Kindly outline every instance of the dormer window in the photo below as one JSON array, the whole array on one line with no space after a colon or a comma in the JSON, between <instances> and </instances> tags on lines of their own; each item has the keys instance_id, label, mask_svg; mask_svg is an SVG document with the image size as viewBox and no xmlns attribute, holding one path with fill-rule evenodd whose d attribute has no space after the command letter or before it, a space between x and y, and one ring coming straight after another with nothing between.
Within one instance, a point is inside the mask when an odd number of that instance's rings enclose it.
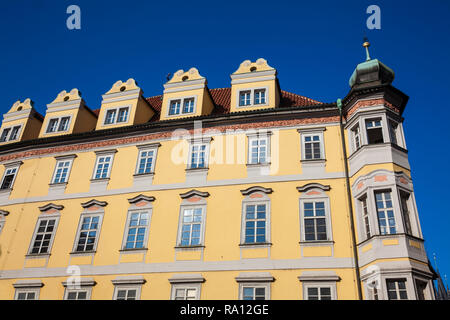
<instances>
[{"instance_id":1,"label":"dormer window","mask_svg":"<svg viewBox=\"0 0 450 320\"><path fill-rule=\"evenodd\" d=\"M169 116L176 115L185 114L189 114L194 113L195 109L195 99L192 97L188 98L185 98L181 99L171 100L169 106ZM183 106L182 108L180 107Z\"/></svg>"},{"instance_id":2,"label":"dormer window","mask_svg":"<svg viewBox=\"0 0 450 320\"><path fill-rule=\"evenodd\" d=\"M250 105L251 100L250 95L251 97L251 91L241 91L239 95L239 106L245 106Z\"/></svg>"},{"instance_id":3,"label":"dormer window","mask_svg":"<svg viewBox=\"0 0 450 320\"><path fill-rule=\"evenodd\" d=\"M2 133L0 138L0 142L13 141L18 139L19 129L20 131L21 126L15 126L11 128L5 128Z\"/></svg>"},{"instance_id":4,"label":"dormer window","mask_svg":"<svg viewBox=\"0 0 450 320\"><path fill-rule=\"evenodd\" d=\"M121 123L125 123L128 121L129 107L120 107L122 108L111 109L107 110L104 122L105 125L112 124Z\"/></svg>"},{"instance_id":5,"label":"dormer window","mask_svg":"<svg viewBox=\"0 0 450 320\"><path fill-rule=\"evenodd\" d=\"M239 91L238 105L241 107L246 106L253 106L266 105L267 103L267 89L265 88L257 88L253 89L249 89L241 91Z\"/></svg>"},{"instance_id":6,"label":"dormer window","mask_svg":"<svg viewBox=\"0 0 450 320\"><path fill-rule=\"evenodd\" d=\"M63 117L59 118L54 118L49 120L49 123L47 128L46 133L51 133L67 131L69 128L70 117Z\"/></svg>"}]
</instances>

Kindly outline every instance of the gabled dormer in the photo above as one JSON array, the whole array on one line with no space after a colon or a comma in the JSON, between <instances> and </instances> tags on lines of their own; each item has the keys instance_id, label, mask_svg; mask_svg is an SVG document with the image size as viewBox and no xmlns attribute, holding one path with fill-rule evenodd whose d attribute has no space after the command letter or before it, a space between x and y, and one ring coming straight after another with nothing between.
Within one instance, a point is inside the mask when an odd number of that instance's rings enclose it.
<instances>
[{"instance_id":1,"label":"gabled dormer","mask_svg":"<svg viewBox=\"0 0 450 320\"><path fill-rule=\"evenodd\" d=\"M201 76L196 68L192 68L187 71L178 70L168 82L164 84L164 92L160 119L165 120L177 118L205 115L210 114L214 108L214 103L207 86L207 82L206 78Z\"/></svg>"},{"instance_id":2,"label":"gabled dormer","mask_svg":"<svg viewBox=\"0 0 450 320\"><path fill-rule=\"evenodd\" d=\"M0 130L0 144L3 144L38 138L42 124L43 118L33 107L33 102L28 98L21 102L20 100L15 102L9 111L3 115L3 121Z\"/></svg>"},{"instance_id":3,"label":"gabled dormer","mask_svg":"<svg viewBox=\"0 0 450 320\"><path fill-rule=\"evenodd\" d=\"M231 75L231 103L230 112L234 112L268 108L274 108L279 106L280 98L280 90L278 81L276 76L277 70L268 65L266 60L261 58L254 62L249 61L251 60L246 60L240 64L239 68Z\"/></svg>"},{"instance_id":4,"label":"gabled dormer","mask_svg":"<svg viewBox=\"0 0 450 320\"><path fill-rule=\"evenodd\" d=\"M97 118L94 112L86 106L85 102L81 96L81 92L75 88L68 92L64 90L59 93L54 101L47 105L46 113L43 125L41 129L39 138L83 132L92 131L95 127Z\"/></svg>"},{"instance_id":5,"label":"gabled dormer","mask_svg":"<svg viewBox=\"0 0 450 320\"><path fill-rule=\"evenodd\" d=\"M134 79L130 79L125 82L119 81L116 82L109 91L104 94L98 119L96 130L106 129L144 123L148 122L153 116L155 112L143 96L143 92Z\"/></svg>"}]
</instances>

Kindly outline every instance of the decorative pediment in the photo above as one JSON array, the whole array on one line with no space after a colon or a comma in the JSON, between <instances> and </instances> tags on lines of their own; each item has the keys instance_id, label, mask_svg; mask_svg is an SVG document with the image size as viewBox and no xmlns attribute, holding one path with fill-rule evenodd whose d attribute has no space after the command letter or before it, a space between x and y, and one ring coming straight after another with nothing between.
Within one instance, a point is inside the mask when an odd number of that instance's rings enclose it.
<instances>
[{"instance_id":1,"label":"decorative pediment","mask_svg":"<svg viewBox=\"0 0 450 320\"><path fill-rule=\"evenodd\" d=\"M297 190L300 192L307 192L308 190L315 189L319 189L323 191L328 191L332 188L328 185L323 185L319 183L309 183L303 186L297 187Z\"/></svg>"},{"instance_id":2,"label":"decorative pediment","mask_svg":"<svg viewBox=\"0 0 450 320\"><path fill-rule=\"evenodd\" d=\"M121 80L115 82L111 89L107 92L104 94L110 94L123 92L128 91L136 90L142 93L140 88L137 83L134 79L130 78L126 82L122 82Z\"/></svg>"},{"instance_id":3,"label":"decorative pediment","mask_svg":"<svg viewBox=\"0 0 450 320\"><path fill-rule=\"evenodd\" d=\"M137 204L141 202L153 202L155 199L155 197L151 196L146 196L141 194L133 198L128 199L129 203L132 204Z\"/></svg>"},{"instance_id":4,"label":"decorative pediment","mask_svg":"<svg viewBox=\"0 0 450 320\"><path fill-rule=\"evenodd\" d=\"M82 207L86 209L94 207L105 207L108 203L105 201L99 201L95 199L93 199L89 201L81 204Z\"/></svg>"},{"instance_id":5,"label":"decorative pediment","mask_svg":"<svg viewBox=\"0 0 450 320\"><path fill-rule=\"evenodd\" d=\"M65 208L64 207L63 205L58 205L51 203L48 204L40 207L39 206L39 210L42 212L49 212L59 211Z\"/></svg>"},{"instance_id":6,"label":"decorative pediment","mask_svg":"<svg viewBox=\"0 0 450 320\"><path fill-rule=\"evenodd\" d=\"M76 88L75 88L68 92L65 90L61 91L57 96L54 101L51 102L51 104L59 103L64 102L78 101L82 99L81 94L81 92Z\"/></svg>"},{"instance_id":7,"label":"decorative pediment","mask_svg":"<svg viewBox=\"0 0 450 320\"><path fill-rule=\"evenodd\" d=\"M180 197L183 199L187 199L195 196L203 198L208 197L210 194L207 192L202 192L194 189L185 193L180 194Z\"/></svg>"},{"instance_id":8,"label":"decorative pediment","mask_svg":"<svg viewBox=\"0 0 450 320\"><path fill-rule=\"evenodd\" d=\"M255 186L248 188L244 190L240 190L241 194L245 196L249 195L256 192L261 192L266 194L270 194L274 191L273 190L272 188L266 188L259 186Z\"/></svg>"}]
</instances>

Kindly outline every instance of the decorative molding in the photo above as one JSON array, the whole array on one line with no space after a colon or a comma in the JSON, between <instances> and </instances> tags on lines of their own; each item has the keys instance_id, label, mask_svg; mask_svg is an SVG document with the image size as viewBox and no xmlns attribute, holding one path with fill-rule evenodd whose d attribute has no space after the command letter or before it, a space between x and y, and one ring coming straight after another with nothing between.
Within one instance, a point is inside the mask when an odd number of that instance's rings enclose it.
<instances>
[{"instance_id":1,"label":"decorative molding","mask_svg":"<svg viewBox=\"0 0 450 320\"><path fill-rule=\"evenodd\" d=\"M92 278L90 277L88 278L81 278L76 281L73 282L63 281L62 284L64 287L68 287L70 288L73 286L78 286L76 285L83 286L94 286L96 285L96 281Z\"/></svg>"},{"instance_id":2,"label":"decorative molding","mask_svg":"<svg viewBox=\"0 0 450 320\"><path fill-rule=\"evenodd\" d=\"M13 287L16 288L39 288L44 286L43 282L40 280L19 280L13 284Z\"/></svg>"},{"instance_id":3,"label":"decorative molding","mask_svg":"<svg viewBox=\"0 0 450 320\"><path fill-rule=\"evenodd\" d=\"M144 149L157 148L161 146L161 143L157 142L156 143L152 143L137 145L135 146L139 149Z\"/></svg>"},{"instance_id":4,"label":"decorative molding","mask_svg":"<svg viewBox=\"0 0 450 320\"><path fill-rule=\"evenodd\" d=\"M194 189L185 193L181 193L180 196L182 199L186 199L191 197L194 196L198 196L204 198L209 196L210 195L209 192L202 192Z\"/></svg>"},{"instance_id":5,"label":"decorative molding","mask_svg":"<svg viewBox=\"0 0 450 320\"><path fill-rule=\"evenodd\" d=\"M132 204L136 203L140 201L142 201L153 202L155 199L155 197L151 196L146 196L142 194L139 195L133 198L128 199L129 203Z\"/></svg>"},{"instance_id":6,"label":"decorative molding","mask_svg":"<svg viewBox=\"0 0 450 320\"><path fill-rule=\"evenodd\" d=\"M275 278L268 272L242 272L234 279L238 282L271 282L275 281Z\"/></svg>"},{"instance_id":7,"label":"decorative molding","mask_svg":"<svg viewBox=\"0 0 450 320\"><path fill-rule=\"evenodd\" d=\"M87 202L82 203L81 206L84 208L88 208L95 205L96 206L105 207L108 203L105 201L99 201L95 199L93 199Z\"/></svg>"},{"instance_id":8,"label":"decorative molding","mask_svg":"<svg viewBox=\"0 0 450 320\"><path fill-rule=\"evenodd\" d=\"M49 211L47 210L53 209L59 211L65 208L64 207L63 205L58 205L51 203L47 203L49 204L39 207L39 210L42 212Z\"/></svg>"},{"instance_id":9,"label":"decorative molding","mask_svg":"<svg viewBox=\"0 0 450 320\"><path fill-rule=\"evenodd\" d=\"M113 154L119 151L116 149L108 149L106 150L99 150L95 151L95 154L98 155L111 154Z\"/></svg>"},{"instance_id":10,"label":"decorative molding","mask_svg":"<svg viewBox=\"0 0 450 320\"><path fill-rule=\"evenodd\" d=\"M204 277L200 274L176 274L167 280L172 284L187 283L202 283L206 281Z\"/></svg>"},{"instance_id":11,"label":"decorative molding","mask_svg":"<svg viewBox=\"0 0 450 320\"><path fill-rule=\"evenodd\" d=\"M298 280L302 282L309 281L315 281L313 282L320 281L339 281L342 279L333 271L304 271L301 276L298 276Z\"/></svg>"},{"instance_id":12,"label":"decorative molding","mask_svg":"<svg viewBox=\"0 0 450 320\"><path fill-rule=\"evenodd\" d=\"M240 190L241 194L245 196L248 195L249 195L255 192L260 192L268 194L270 194L274 191L273 190L272 188L266 188L259 186L252 186L254 187L250 187L244 190Z\"/></svg>"},{"instance_id":13,"label":"decorative molding","mask_svg":"<svg viewBox=\"0 0 450 320\"><path fill-rule=\"evenodd\" d=\"M319 183L309 183L307 184L302 186L296 187L299 192L305 192L311 189L316 188L320 189L323 191L328 191L331 189L330 185L323 185Z\"/></svg>"},{"instance_id":14,"label":"decorative molding","mask_svg":"<svg viewBox=\"0 0 450 320\"><path fill-rule=\"evenodd\" d=\"M115 285L134 285L138 284L141 285L145 283L146 283L146 281L143 276L118 276L114 279L110 281Z\"/></svg>"}]
</instances>

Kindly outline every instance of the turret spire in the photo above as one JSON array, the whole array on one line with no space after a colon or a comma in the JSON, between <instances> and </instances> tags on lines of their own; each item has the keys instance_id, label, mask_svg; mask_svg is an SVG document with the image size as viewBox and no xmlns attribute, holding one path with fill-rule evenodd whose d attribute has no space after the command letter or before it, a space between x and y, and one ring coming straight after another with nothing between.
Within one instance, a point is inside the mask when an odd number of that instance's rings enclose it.
<instances>
[{"instance_id":1,"label":"turret spire","mask_svg":"<svg viewBox=\"0 0 450 320\"><path fill-rule=\"evenodd\" d=\"M365 46L366 54L366 61L367 61L371 60L369 52L370 42L369 42L367 37L364 37L363 42L364 40L363 45L364 48Z\"/></svg>"}]
</instances>

